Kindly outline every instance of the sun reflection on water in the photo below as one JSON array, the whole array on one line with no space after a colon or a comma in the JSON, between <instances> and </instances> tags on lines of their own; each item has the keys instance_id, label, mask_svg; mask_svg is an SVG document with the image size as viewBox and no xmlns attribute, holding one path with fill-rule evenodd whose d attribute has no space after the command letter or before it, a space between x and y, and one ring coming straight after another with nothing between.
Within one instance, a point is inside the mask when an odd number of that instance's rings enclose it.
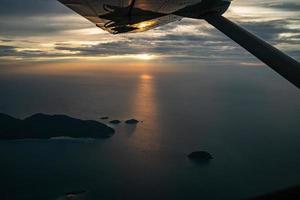
<instances>
[{"instance_id":1,"label":"sun reflection on water","mask_svg":"<svg viewBox=\"0 0 300 200\"><path fill-rule=\"evenodd\" d=\"M160 141L160 133L156 130L160 130L159 126L157 102L155 88L155 78L152 74L144 73L140 75L139 74L137 88L135 97L134 97L132 113L138 119L143 122L137 126L135 131L132 136L132 141L136 147L143 149L149 149L153 150L155 149L159 149Z\"/></svg>"}]
</instances>

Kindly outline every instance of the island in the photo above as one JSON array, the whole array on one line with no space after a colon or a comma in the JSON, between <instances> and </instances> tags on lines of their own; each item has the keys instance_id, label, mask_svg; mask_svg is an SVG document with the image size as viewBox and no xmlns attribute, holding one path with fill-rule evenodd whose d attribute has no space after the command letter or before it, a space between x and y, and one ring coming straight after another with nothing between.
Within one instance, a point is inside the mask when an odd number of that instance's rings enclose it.
<instances>
[{"instance_id":1,"label":"island","mask_svg":"<svg viewBox=\"0 0 300 200\"><path fill-rule=\"evenodd\" d=\"M51 115L39 113L24 119L18 119L5 114L0 113L0 140L30 139L47 139L57 137L87 138L106 138L110 137L115 133L114 129L102 123L92 120L83 120L70 117L66 115Z\"/></svg>"},{"instance_id":2,"label":"island","mask_svg":"<svg viewBox=\"0 0 300 200\"><path fill-rule=\"evenodd\" d=\"M211 154L205 151L197 151L190 153L188 156L191 160L201 162L206 162L212 159L213 159L213 158Z\"/></svg>"},{"instance_id":3,"label":"island","mask_svg":"<svg viewBox=\"0 0 300 200\"><path fill-rule=\"evenodd\" d=\"M119 120L113 120L108 123L112 124L120 124L122 122Z\"/></svg>"},{"instance_id":4,"label":"island","mask_svg":"<svg viewBox=\"0 0 300 200\"><path fill-rule=\"evenodd\" d=\"M87 191L83 190L79 190L81 191L77 191L67 192L65 195L66 197L71 199L72 198L76 198L78 196L83 195L87 193Z\"/></svg>"},{"instance_id":5,"label":"island","mask_svg":"<svg viewBox=\"0 0 300 200\"><path fill-rule=\"evenodd\" d=\"M126 120L125 123L128 124L137 124L140 122L138 120L134 119L129 119L131 120Z\"/></svg>"}]
</instances>

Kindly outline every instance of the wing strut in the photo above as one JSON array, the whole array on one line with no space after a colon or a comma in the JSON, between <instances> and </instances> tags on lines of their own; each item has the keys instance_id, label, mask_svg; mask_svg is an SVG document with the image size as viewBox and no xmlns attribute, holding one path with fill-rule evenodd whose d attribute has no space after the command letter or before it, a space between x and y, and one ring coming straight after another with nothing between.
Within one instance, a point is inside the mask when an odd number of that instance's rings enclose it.
<instances>
[{"instance_id":1,"label":"wing strut","mask_svg":"<svg viewBox=\"0 0 300 200\"><path fill-rule=\"evenodd\" d=\"M205 16L205 20L212 25L236 42L255 56L274 70L293 84L300 89L300 63L269 44L226 18L222 16L218 15L213 15L209 16Z\"/></svg>"}]
</instances>

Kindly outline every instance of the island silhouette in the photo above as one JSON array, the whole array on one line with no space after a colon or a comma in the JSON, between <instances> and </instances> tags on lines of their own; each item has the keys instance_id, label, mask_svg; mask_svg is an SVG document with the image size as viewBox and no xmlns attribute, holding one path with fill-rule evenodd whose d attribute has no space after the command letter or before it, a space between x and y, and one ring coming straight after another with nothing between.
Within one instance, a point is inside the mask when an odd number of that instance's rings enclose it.
<instances>
[{"instance_id":1,"label":"island silhouette","mask_svg":"<svg viewBox=\"0 0 300 200\"><path fill-rule=\"evenodd\" d=\"M83 120L70 117L66 115L51 115L39 113L31 116L24 119L18 119L13 117L6 114L0 113L0 140L28 139L47 139L57 137L87 138L107 138L111 137L115 133L114 129L104 124L97 121L91 120Z\"/></svg>"}]
</instances>

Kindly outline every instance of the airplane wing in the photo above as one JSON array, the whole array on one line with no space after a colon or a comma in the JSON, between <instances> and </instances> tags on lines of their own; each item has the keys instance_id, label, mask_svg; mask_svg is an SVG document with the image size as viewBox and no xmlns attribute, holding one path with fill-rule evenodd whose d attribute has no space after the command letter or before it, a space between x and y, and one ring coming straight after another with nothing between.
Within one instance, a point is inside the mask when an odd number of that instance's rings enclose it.
<instances>
[{"instance_id":1,"label":"airplane wing","mask_svg":"<svg viewBox=\"0 0 300 200\"><path fill-rule=\"evenodd\" d=\"M243 47L259 59L300 89L300 63L251 33L221 15L229 8L231 0L58 0L62 3L89 20L104 30L114 34L122 33L146 31L173 21L179 20L183 17L187 17L197 19L204 19Z\"/></svg>"},{"instance_id":2,"label":"airplane wing","mask_svg":"<svg viewBox=\"0 0 300 200\"><path fill-rule=\"evenodd\" d=\"M132 32L141 32L149 30L168 23L182 19L182 17L172 14L170 14L180 7L180 6L174 3L172 7L164 1L154 0L151 1L139 0L71 0L57 0L59 1L71 9L87 19L93 23L98 27L113 34L125 33ZM194 1L196 0L189 0Z\"/></svg>"}]
</instances>

